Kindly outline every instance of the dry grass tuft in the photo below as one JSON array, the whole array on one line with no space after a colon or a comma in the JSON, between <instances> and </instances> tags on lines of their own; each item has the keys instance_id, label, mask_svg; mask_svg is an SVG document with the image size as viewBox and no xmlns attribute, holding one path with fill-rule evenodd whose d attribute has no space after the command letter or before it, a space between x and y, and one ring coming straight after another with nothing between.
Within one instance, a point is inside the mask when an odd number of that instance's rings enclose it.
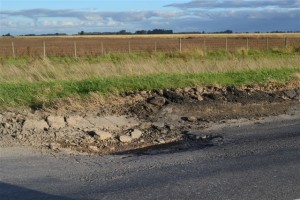
<instances>
[{"instance_id":1,"label":"dry grass tuft","mask_svg":"<svg viewBox=\"0 0 300 200\"><path fill-rule=\"evenodd\" d=\"M300 73L295 73L294 76L295 80L296 80L300 81Z\"/></svg>"},{"instance_id":2,"label":"dry grass tuft","mask_svg":"<svg viewBox=\"0 0 300 200\"><path fill-rule=\"evenodd\" d=\"M123 106L129 105L133 105L137 103L145 100L145 98L139 95L127 96L125 96L121 98L118 96L110 94L106 95L105 96L98 93L95 93L91 92L88 96L84 98L80 98L80 97L75 95L71 97L67 97L65 98L59 99L44 107L44 109L50 111L48 112L53 112L53 108L57 113L62 113L79 112L86 113L86 111L92 112L96 110L100 111L95 108L105 108L103 111L105 112L111 110L117 110Z\"/></svg>"},{"instance_id":3,"label":"dry grass tuft","mask_svg":"<svg viewBox=\"0 0 300 200\"><path fill-rule=\"evenodd\" d=\"M0 83L42 82L82 80L97 77L109 77L139 75L145 75L167 73L190 73L213 72L223 72L243 70L248 69L252 70L266 68L299 67L300 60L300 56L296 55L288 57L282 57L278 56L274 57L263 57L253 58L248 55L248 51L245 49L240 49L238 53L241 56L237 57L233 56L225 58L219 58L216 56L213 58L206 58L207 52L200 49L194 52L185 52L179 53L170 57L161 59L160 57L150 56L143 59L127 58L121 61L115 62L104 60L100 62L91 63L87 61L81 60L74 62L65 63L63 62L57 63L47 58L43 59L37 59L33 60L28 63L22 63L8 64L0 63Z\"/></svg>"},{"instance_id":4,"label":"dry grass tuft","mask_svg":"<svg viewBox=\"0 0 300 200\"><path fill-rule=\"evenodd\" d=\"M247 56L249 51L248 49L244 48L240 48L236 50L239 55L243 56Z\"/></svg>"}]
</instances>

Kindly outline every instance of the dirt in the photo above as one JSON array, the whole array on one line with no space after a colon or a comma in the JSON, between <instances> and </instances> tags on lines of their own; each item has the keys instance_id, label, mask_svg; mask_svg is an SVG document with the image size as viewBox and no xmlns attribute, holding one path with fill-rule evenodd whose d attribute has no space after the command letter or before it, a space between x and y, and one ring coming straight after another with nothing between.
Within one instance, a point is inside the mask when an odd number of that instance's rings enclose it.
<instances>
[{"instance_id":1,"label":"dirt","mask_svg":"<svg viewBox=\"0 0 300 200\"><path fill-rule=\"evenodd\" d=\"M194 130L205 130L209 128L215 123L223 123L227 120L246 118L247 119L256 119L267 116L284 114L290 112L291 108L299 106L300 94L299 85L289 85L281 86L270 84L263 87L252 85L238 88L233 86L223 87L210 86L134 92L129 92L102 104L81 107L81 109L75 106L58 107L46 108L39 110L8 110L0 112L0 147L9 146L32 146L38 148L48 149L54 152L85 153L102 154L128 152L142 149L146 151L153 146L166 147L179 149L194 146L204 146L222 142L223 137L216 135L204 135L200 137L192 134Z\"/></svg>"}]
</instances>

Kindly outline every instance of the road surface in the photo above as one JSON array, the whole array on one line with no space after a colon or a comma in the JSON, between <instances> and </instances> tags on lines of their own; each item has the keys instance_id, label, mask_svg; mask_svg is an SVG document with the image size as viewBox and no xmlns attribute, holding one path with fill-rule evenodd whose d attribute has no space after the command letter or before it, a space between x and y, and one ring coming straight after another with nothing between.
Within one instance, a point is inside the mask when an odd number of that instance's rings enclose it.
<instances>
[{"instance_id":1,"label":"road surface","mask_svg":"<svg viewBox=\"0 0 300 200\"><path fill-rule=\"evenodd\" d=\"M217 128L210 130L210 133L222 135L225 140L209 145L168 151L168 147L146 152L101 156L71 155L58 154L24 147L0 148L0 199L28 200L37 199L60 199L64 200L79 199L223 199L285 199L289 200L300 199L300 118L296 116L282 116L275 118L270 118L249 123L236 122L231 124L224 123Z\"/></svg>"}]
</instances>

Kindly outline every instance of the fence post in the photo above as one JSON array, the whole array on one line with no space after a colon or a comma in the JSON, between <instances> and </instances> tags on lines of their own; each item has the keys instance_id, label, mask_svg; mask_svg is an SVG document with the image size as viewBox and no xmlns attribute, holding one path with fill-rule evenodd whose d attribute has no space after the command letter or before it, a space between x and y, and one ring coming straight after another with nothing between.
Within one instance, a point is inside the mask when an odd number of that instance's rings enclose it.
<instances>
[{"instance_id":1,"label":"fence post","mask_svg":"<svg viewBox=\"0 0 300 200\"><path fill-rule=\"evenodd\" d=\"M128 45L128 52L131 53L131 42L129 40Z\"/></svg>"},{"instance_id":2,"label":"fence post","mask_svg":"<svg viewBox=\"0 0 300 200\"><path fill-rule=\"evenodd\" d=\"M15 56L15 52L14 43L12 41L12 52L14 58Z\"/></svg>"},{"instance_id":3,"label":"fence post","mask_svg":"<svg viewBox=\"0 0 300 200\"><path fill-rule=\"evenodd\" d=\"M269 49L269 38L267 36L266 41L266 47L268 51Z\"/></svg>"},{"instance_id":4,"label":"fence post","mask_svg":"<svg viewBox=\"0 0 300 200\"><path fill-rule=\"evenodd\" d=\"M206 49L206 41L204 37L203 44L204 52Z\"/></svg>"},{"instance_id":5,"label":"fence post","mask_svg":"<svg viewBox=\"0 0 300 200\"><path fill-rule=\"evenodd\" d=\"M228 38L226 36L226 51L228 51Z\"/></svg>"},{"instance_id":6,"label":"fence post","mask_svg":"<svg viewBox=\"0 0 300 200\"><path fill-rule=\"evenodd\" d=\"M104 46L102 41L101 43L101 51L103 55L104 53Z\"/></svg>"},{"instance_id":7,"label":"fence post","mask_svg":"<svg viewBox=\"0 0 300 200\"><path fill-rule=\"evenodd\" d=\"M155 42L155 52L157 52L157 42Z\"/></svg>"},{"instance_id":8,"label":"fence post","mask_svg":"<svg viewBox=\"0 0 300 200\"><path fill-rule=\"evenodd\" d=\"M285 37L285 47L287 50L288 46L288 39L289 38Z\"/></svg>"},{"instance_id":9,"label":"fence post","mask_svg":"<svg viewBox=\"0 0 300 200\"><path fill-rule=\"evenodd\" d=\"M182 38L179 38L179 50L181 53L182 49Z\"/></svg>"},{"instance_id":10,"label":"fence post","mask_svg":"<svg viewBox=\"0 0 300 200\"><path fill-rule=\"evenodd\" d=\"M247 36L246 40L247 42L246 45L247 43L246 47L247 51L249 50L249 38Z\"/></svg>"},{"instance_id":11,"label":"fence post","mask_svg":"<svg viewBox=\"0 0 300 200\"><path fill-rule=\"evenodd\" d=\"M46 56L46 48L45 41L43 41L43 53L44 59Z\"/></svg>"},{"instance_id":12,"label":"fence post","mask_svg":"<svg viewBox=\"0 0 300 200\"><path fill-rule=\"evenodd\" d=\"M77 49L76 40L74 43L74 56L77 57Z\"/></svg>"}]
</instances>

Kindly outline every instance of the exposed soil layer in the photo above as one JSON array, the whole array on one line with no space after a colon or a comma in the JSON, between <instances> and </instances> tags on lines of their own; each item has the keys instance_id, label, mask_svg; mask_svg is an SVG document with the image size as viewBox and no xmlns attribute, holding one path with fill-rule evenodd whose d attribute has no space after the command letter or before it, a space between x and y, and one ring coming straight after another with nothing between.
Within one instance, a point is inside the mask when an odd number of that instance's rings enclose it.
<instances>
[{"instance_id":1,"label":"exposed soil layer","mask_svg":"<svg viewBox=\"0 0 300 200\"><path fill-rule=\"evenodd\" d=\"M199 145L204 147L222 142L222 136L214 135L194 135L193 131L204 131L214 123L221 123L227 120L245 118L250 119L273 115L278 115L290 112L292 108L300 105L300 87L289 86L279 87L270 85L265 87L251 86L237 88L233 86L223 87L203 87L181 88L166 90L143 91L134 93L128 93L118 97L118 103L112 101L103 105L86 107L80 110L74 109L57 109L6 111L0 112L0 146L28 145L40 148L45 148L55 151L61 151L102 154L128 152L137 151L134 149L142 149L149 153L148 148L153 145L166 146L177 149L188 148Z\"/></svg>"}]
</instances>

